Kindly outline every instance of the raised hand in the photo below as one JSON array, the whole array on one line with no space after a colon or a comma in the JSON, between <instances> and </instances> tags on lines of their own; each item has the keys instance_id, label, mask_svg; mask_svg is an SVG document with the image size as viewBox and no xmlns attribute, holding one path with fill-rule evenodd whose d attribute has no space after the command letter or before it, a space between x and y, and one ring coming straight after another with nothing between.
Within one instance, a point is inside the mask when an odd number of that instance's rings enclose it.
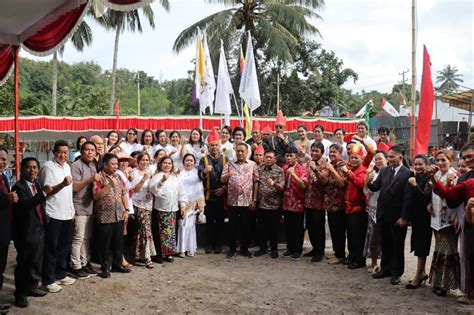
<instances>
[{"instance_id":1,"label":"raised hand","mask_svg":"<svg viewBox=\"0 0 474 315\"><path fill-rule=\"evenodd\" d=\"M408 183L414 187L418 186L417 185L416 179L415 177L411 177L408 179Z\"/></svg>"}]
</instances>

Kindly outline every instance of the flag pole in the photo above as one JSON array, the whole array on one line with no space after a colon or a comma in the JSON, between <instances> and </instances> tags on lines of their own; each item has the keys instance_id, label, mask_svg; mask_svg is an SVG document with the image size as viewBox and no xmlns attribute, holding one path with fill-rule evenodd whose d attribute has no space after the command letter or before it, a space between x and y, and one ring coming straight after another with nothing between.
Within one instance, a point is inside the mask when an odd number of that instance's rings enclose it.
<instances>
[{"instance_id":1,"label":"flag pole","mask_svg":"<svg viewBox=\"0 0 474 315\"><path fill-rule=\"evenodd\" d=\"M416 123L416 41L416 0L412 0L412 71L411 94L411 98L412 102L411 111L411 117L410 140L410 157L412 160L414 156L415 144L415 137L416 131L415 133Z\"/></svg>"},{"instance_id":2,"label":"flag pole","mask_svg":"<svg viewBox=\"0 0 474 315\"><path fill-rule=\"evenodd\" d=\"M203 130L203 115L201 110L199 108L200 116L200 129Z\"/></svg>"},{"instance_id":3,"label":"flag pole","mask_svg":"<svg viewBox=\"0 0 474 315\"><path fill-rule=\"evenodd\" d=\"M241 116L237 102L235 95L236 94L232 94L234 102L234 104L236 108L238 117L239 117L239 120L242 120L242 116Z\"/></svg>"}]
</instances>

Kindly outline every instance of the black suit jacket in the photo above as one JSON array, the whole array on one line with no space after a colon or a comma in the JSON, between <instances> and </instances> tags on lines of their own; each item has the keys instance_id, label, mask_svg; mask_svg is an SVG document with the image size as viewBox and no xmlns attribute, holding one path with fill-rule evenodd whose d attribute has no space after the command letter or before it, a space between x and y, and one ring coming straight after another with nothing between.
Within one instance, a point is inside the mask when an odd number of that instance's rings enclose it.
<instances>
[{"instance_id":1,"label":"black suit jacket","mask_svg":"<svg viewBox=\"0 0 474 315\"><path fill-rule=\"evenodd\" d=\"M16 243L27 244L35 244L44 231L44 225L46 225L45 204L46 198L42 191L38 182L35 183L36 190L40 193L33 196L26 180L22 179L13 186L12 190L17 192L19 199L18 203L14 204L13 209L13 239ZM36 208L38 204L41 206L41 210L43 214L43 224L42 226Z\"/></svg>"},{"instance_id":2,"label":"black suit jacket","mask_svg":"<svg viewBox=\"0 0 474 315\"><path fill-rule=\"evenodd\" d=\"M409 169L402 165L390 184L390 180L392 176L392 167L386 167L380 171L379 175L373 183L366 186L373 191L380 191L377 204L377 221L384 220L384 221L395 222L400 218L409 219L409 209L411 204L408 179L414 175Z\"/></svg>"},{"instance_id":3,"label":"black suit jacket","mask_svg":"<svg viewBox=\"0 0 474 315\"><path fill-rule=\"evenodd\" d=\"M11 235L11 222L8 195L4 194L0 189L0 246L6 246L10 243ZM1 174L0 176L2 176L4 181L8 188L7 180L5 175Z\"/></svg>"}]
</instances>

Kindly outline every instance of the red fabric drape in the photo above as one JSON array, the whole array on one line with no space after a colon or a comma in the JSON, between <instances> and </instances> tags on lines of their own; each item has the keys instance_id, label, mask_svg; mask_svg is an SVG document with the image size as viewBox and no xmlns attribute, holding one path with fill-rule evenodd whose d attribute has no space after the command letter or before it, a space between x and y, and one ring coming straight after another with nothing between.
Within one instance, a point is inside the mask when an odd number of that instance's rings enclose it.
<instances>
[{"instance_id":1,"label":"red fabric drape","mask_svg":"<svg viewBox=\"0 0 474 315\"><path fill-rule=\"evenodd\" d=\"M13 45L5 45L0 47L0 83L4 82L14 62L14 52Z\"/></svg>"},{"instance_id":2,"label":"red fabric drape","mask_svg":"<svg viewBox=\"0 0 474 315\"><path fill-rule=\"evenodd\" d=\"M35 117L20 117L20 132L29 132L45 130L52 131L76 132L92 130L103 131L111 130L116 128L116 117L87 117L83 118L63 117L33 116ZM148 117L120 117L120 129L125 130L130 127L134 127L140 130L148 129L185 130L189 130L199 126L199 116L186 116ZM338 128L343 128L349 133L355 133L358 120L341 120L315 119L307 120L299 118L288 118L286 130L291 132L296 130L299 125L304 124L311 130L318 124L323 125L325 132L331 133ZM205 117L203 120L203 129L207 131L222 124L220 117ZM12 132L14 129L13 119L9 118L0 118L0 132ZM274 118L262 118L258 118L262 128L269 126L274 130ZM237 118L231 118L231 127L239 126L240 122Z\"/></svg>"},{"instance_id":3,"label":"red fabric drape","mask_svg":"<svg viewBox=\"0 0 474 315\"><path fill-rule=\"evenodd\" d=\"M84 4L76 8L62 16L58 17L55 21L47 25L36 34L32 36L25 40L23 44L29 49L36 52L45 52L50 50L60 43L68 36L82 14L88 3L84 3Z\"/></svg>"},{"instance_id":4,"label":"red fabric drape","mask_svg":"<svg viewBox=\"0 0 474 315\"><path fill-rule=\"evenodd\" d=\"M421 87L420 103L418 115L418 122L416 136L416 141L414 153L415 155L420 154L426 154L430 138L431 128L431 123L433 111L434 99L434 91L431 73L431 63L430 58L425 45L424 48L424 54L423 69Z\"/></svg>"}]
</instances>

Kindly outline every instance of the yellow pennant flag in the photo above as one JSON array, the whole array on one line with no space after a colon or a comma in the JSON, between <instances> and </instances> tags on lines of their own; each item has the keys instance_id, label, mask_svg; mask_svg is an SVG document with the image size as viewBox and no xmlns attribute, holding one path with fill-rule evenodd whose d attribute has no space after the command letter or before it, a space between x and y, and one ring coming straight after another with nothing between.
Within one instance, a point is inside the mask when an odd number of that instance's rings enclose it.
<instances>
[{"instance_id":1,"label":"yellow pennant flag","mask_svg":"<svg viewBox=\"0 0 474 315\"><path fill-rule=\"evenodd\" d=\"M251 138L251 131L252 127L250 114L249 109L246 102L245 102L243 111L245 116L245 123L246 139L244 140L247 140Z\"/></svg>"}]
</instances>

